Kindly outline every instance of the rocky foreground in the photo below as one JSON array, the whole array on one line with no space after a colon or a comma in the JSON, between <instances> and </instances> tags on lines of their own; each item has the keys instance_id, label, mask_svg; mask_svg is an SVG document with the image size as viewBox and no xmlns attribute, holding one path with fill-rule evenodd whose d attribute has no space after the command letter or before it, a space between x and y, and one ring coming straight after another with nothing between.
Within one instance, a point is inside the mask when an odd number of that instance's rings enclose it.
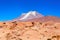
<instances>
[{"instance_id":1,"label":"rocky foreground","mask_svg":"<svg viewBox=\"0 0 60 40\"><path fill-rule=\"evenodd\" d=\"M36 21L32 22L31 21L29 22L21 22L17 21L11 22L0 22L0 40L60 40L60 22L56 22L52 20L53 21L48 20L50 21L43 22L41 21L42 22L38 21L40 22L34 22Z\"/></svg>"}]
</instances>

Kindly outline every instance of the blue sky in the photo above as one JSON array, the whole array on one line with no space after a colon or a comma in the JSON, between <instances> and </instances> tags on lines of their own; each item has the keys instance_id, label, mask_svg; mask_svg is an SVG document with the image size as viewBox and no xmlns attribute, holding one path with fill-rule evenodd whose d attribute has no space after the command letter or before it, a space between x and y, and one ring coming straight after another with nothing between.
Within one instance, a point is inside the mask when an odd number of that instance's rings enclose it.
<instances>
[{"instance_id":1,"label":"blue sky","mask_svg":"<svg viewBox=\"0 0 60 40\"><path fill-rule=\"evenodd\" d=\"M19 16L23 13L31 11L37 11L44 15L48 15L60 17L60 0L0 0L0 21L9 20L13 19Z\"/></svg>"}]
</instances>

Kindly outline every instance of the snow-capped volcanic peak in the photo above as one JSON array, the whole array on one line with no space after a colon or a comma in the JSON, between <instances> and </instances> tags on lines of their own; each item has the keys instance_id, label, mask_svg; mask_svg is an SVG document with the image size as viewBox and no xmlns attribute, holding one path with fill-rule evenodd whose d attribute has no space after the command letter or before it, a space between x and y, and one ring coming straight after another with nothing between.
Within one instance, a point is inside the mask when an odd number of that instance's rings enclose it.
<instances>
[{"instance_id":1,"label":"snow-capped volcanic peak","mask_svg":"<svg viewBox=\"0 0 60 40\"><path fill-rule=\"evenodd\" d=\"M36 11L31 11L26 14L36 16L37 11L36 13Z\"/></svg>"},{"instance_id":2,"label":"snow-capped volcanic peak","mask_svg":"<svg viewBox=\"0 0 60 40\"><path fill-rule=\"evenodd\" d=\"M39 13L35 11L31 11L27 13L22 16L20 16L22 17L18 19L21 20L26 20L35 18L42 17L44 16Z\"/></svg>"}]
</instances>

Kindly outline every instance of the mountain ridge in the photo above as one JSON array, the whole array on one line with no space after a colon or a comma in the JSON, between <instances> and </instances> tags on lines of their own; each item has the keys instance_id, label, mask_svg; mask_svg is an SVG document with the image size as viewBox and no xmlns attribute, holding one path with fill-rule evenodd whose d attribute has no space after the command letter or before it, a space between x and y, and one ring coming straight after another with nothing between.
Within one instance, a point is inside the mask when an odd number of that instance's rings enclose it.
<instances>
[{"instance_id":1,"label":"mountain ridge","mask_svg":"<svg viewBox=\"0 0 60 40\"><path fill-rule=\"evenodd\" d=\"M59 21L60 23L60 18L59 18L55 16L44 16L40 13L39 13L36 11L29 11L29 12L22 15L17 18L16 18L12 20L5 21L5 22L9 22L18 21L22 22L33 21L52 21L50 20L55 21Z\"/></svg>"}]
</instances>

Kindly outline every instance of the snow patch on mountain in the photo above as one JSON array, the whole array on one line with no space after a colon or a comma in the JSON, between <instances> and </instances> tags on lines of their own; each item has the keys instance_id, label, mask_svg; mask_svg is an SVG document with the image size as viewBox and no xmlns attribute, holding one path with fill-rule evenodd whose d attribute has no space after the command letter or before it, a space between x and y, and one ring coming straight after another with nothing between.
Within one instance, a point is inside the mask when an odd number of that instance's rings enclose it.
<instances>
[{"instance_id":1,"label":"snow patch on mountain","mask_svg":"<svg viewBox=\"0 0 60 40\"><path fill-rule=\"evenodd\" d=\"M27 13L26 13L22 16L21 17L19 20L26 20L36 18L43 17L43 15L35 11L31 11Z\"/></svg>"}]
</instances>

